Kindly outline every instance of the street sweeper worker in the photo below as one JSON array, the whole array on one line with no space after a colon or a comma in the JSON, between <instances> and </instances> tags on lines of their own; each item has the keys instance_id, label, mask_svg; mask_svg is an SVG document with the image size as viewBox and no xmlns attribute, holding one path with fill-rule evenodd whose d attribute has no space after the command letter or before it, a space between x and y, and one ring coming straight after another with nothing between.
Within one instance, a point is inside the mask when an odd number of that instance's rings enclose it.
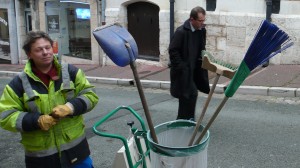
<instances>
[{"instance_id":1,"label":"street sweeper worker","mask_svg":"<svg viewBox=\"0 0 300 168\"><path fill-rule=\"evenodd\" d=\"M170 92L172 96L179 99L179 102L177 119L195 119L195 110L198 93L198 90L204 93L208 94L210 90L209 85L208 74L207 70L201 68L202 60L201 55L201 51L205 50L206 40L206 30L204 26L206 11L201 7L197 6L191 10L190 14L190 18L184 22L184 24L177 28L173 36L169 45L169 53L171 66L170 67L170 75L171 85Z\"/></svg>"},{"instance_id":2,"label":"street sweeper worker","mask_svg":"<svg viewBox=\"0 0 300 168\"><path fill-rule=\"evenodd\" d=\"M88 82L83 71L70 64L60 64L57 59L53 54L53 41L45 32L39 31L31 31L26 37L23 48L29 59L21 73L10 81L5 87L2 95L0 99L0 124L3 129L13 132L19 132L21 135L21 142L25 151L25 163L27 168L69 168L74 167L79 168L93 168L88 142L85 135L85 130L83 114L92 110L96 105L98 101L98 97L93 90L94 87Z\"/></svg>"}]
</instances>

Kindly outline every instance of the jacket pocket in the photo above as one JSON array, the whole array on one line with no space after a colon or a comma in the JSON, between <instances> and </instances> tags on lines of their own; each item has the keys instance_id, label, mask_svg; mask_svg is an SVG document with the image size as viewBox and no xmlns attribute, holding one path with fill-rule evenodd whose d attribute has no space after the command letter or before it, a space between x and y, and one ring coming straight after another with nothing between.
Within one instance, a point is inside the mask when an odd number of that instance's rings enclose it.
<instances>
[{"instance_id":1,"label":"jacket pocket","mask_svg":"<svg viewBox=\"0 0 300 168\"><path fill-rule=\"evenodd\" d=\"M82 119L81 117L77 116L71 118L67 118L64 120L70 120L65 122L63 125L63 135L66 141L70 141L75 139L83 135L84 131L84 125L81 119Z\"/></svg>"},{"instance_id":2,"label":"jacket pocket","mask_svg":"<svg viewBox=\"0 0 300 168\"><path fill-rule=\"evenodd\" d=\"M183 66L180 68L171 68L170 74L171 76L171 95L176 98L178 98L185 94L187 85L188 85L189 74L188 72L189 68L187 66Z\"/></svg>"},{"instance_id":3,"label":"jacket pocket","mask_svg":"<svg viewBox=\"0 0 300 168\"><path fill-rule=\"evenodd\" d=\"M27 151L39 151L44 150L52 146L53 146L51 135L48 133L41 132L39 129L39 131L35 131L30 133L23 133L22 136L21 144L23 144L23 145Z\"/></svg>"}]
</instances>

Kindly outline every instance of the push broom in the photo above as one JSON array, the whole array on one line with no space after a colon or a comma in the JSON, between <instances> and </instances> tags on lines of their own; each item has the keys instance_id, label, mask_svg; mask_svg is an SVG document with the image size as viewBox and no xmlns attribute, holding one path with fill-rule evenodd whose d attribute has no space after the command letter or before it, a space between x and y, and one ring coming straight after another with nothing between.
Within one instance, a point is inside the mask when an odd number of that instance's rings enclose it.
<instances>
[{"instance_id":1,"label":"push broom","mask_svg":"<svg viewBox=\"0 0 300 168\"><path fill-rule=\"evenodd\" d=\"M199 144L209 128L225 104L228 99L233 96L239 87L248 76L251 72L254 69L258 66L262 64L280 52L292 46L293 43L290 37L284 31L279 29L276 25L264 20L261 24L244 57L237 71L225 91L225 96L204 128L198 138L194 144Z\"/></svg>"},{"instance_id":2,"label":"push broom","mask_svg":"<svg viewBox=\"0 0 300 168\"><path fill-rule=\"evenodd\" d=\"M131 35L127 30L117 23L109 25L102 26L94 30L93 34L95 38L103 50L113 62L119 66L123 67L129 64L133 72L134 77L138 90L141 100L144 111L150 131L150 133L154 142L158 143L157 136L156 136L150 113L148 107L142 87L136 68L135 60L138 54L138 50L137 45L135 41Z\"/></svg>"},{"instance_id":3,"label":"push broom","mask_svg":"<svg viewBox=\"0 0 300 168\"><path fill-rule=\"evenodd\" d=\"M192 145L197 133L205 114L213 94L216 86L220 77L220 76L224 76L230 79L232 79L238 67L232 64L224 62L224 61L217 59L216 59L208 52L204 50L201 52L202 58L202 68L206 69L212 72L216 73L216 77L215 77L214 81L207 98L204 105L200 116L195 127L191 138L188 145L190 146Z\"/></svg>"}]
</instances>

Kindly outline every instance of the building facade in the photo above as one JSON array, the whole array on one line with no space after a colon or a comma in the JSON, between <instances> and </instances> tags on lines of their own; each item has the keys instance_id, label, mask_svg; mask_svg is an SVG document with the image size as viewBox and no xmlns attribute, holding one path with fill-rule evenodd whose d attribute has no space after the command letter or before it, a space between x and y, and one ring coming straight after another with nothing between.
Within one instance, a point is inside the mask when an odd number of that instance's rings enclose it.
<instances>
[{"instance_id":1,"label":"building facade","mask_svg":"<svg viewBox=\"0 0 300 168\"><path fill-rule=\"evenodd\" d=\"M300 64L299 50L300 22L300 0L233 0L229 1L225 0L171 0L167 1L157 0L49 0L0 0L0 59L4 59L9 61L13 64L22 64L27 60L26 56L21 50L23 39L27 32L31 30L42 30L48 32L53 39L58 42L58 54L63 56L61 58L64 62L88 64L113 65L112 61L103 53L91 33L95 28L104 24L110 24L117 22L129 30L136 41L138 46L139 52L138 61L147 64L154 64L162 66L166 66L169 60L169 56L167 51L170 39L175 29L188 19L190 10L196 6L202 6L207 10L206 25L208 35L207 42L207 50L217 58L233 64L239 64L243 57L260 25L261 21L267 17L267 6L271 4L271 21L291 36L294 42L294 46L276 56L270 60L270 64Z\"/></svg>"},{"instance_id":2,"label":"building facade","mask_svg":"<svg viewBox=\"0 0 300 168\"><path fill-rule=\"evenodd\" d=\"M88 64L102 64L100 59L101 51L91 32L101 25L100 17L101 15L101 1L91 0L74 0L72 1L64 0L0 0L0 22L1 20L0 29L0 53L2 52L0 59L5 60L13 64L23 64L27 61L27 57L22 49L22 44L27 33L32 30L41 30L47 32L55 42L55 49L58 53L59 58L63 61L71 63Z\"/></svg>"}]
</instances>

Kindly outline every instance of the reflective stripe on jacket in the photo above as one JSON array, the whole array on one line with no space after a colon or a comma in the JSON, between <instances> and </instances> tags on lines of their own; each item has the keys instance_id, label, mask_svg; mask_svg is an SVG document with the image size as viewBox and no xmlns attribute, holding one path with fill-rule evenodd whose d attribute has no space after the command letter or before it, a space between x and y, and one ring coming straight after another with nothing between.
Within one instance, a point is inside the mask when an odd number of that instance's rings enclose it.
<instances>
[{"instance_id":1,"label":"reflective stripe on jacket","mask_svg":"<svg viewBox=\"0 0 300 168\"><path fill-rule=\"evenodd\" d=\"M79 69L71 65L64 64L62 67L55 58L54 63L61 78L56 81L51 80L48 87L44 85L41 81L31 70L31 63L30 61L26 64L23 72L12 80L5 88L2 96L0 100L0 121L1 127L7 130L15 132L20 132L22 137L21 143L24 145L26 156L33 157L43 157L52 155L61 151L71 149L80 143L85 140L84 125L82 114L89 111L94 108L98 101L98 97L92 90L93 86L88 82L83 72ZM44 131L37 129L30 131L24 131L23 121L25 114L30 113L37 112L41 114L50 114L55 106L63 104L76 99L84 103L84 111L77 112L77 115L60 119L57 125L53 126L49 131Z\"/></svg>"}]
</instances>

